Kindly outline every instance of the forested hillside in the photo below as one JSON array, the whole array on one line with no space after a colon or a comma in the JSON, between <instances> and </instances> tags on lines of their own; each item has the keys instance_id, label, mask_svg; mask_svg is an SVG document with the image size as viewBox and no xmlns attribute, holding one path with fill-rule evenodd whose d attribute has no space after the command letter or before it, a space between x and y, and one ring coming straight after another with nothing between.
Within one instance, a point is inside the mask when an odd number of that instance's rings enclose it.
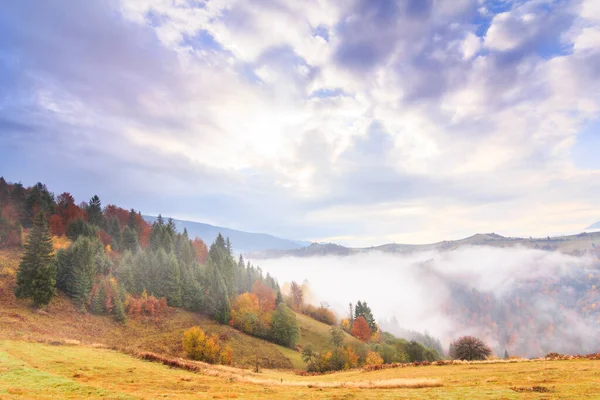
<instances>
[{"instance_id":1,"label":"forested hillside","mask_svg":"<svg viewBox=\"0 0 600 400\"><path fill-rule=\"evenodd\" d=\"M314 306L305 300L305 288L294 282L290 282L288 293L283 293L277 280L240 256L235 260L231 241L219 234L208 248L200 238L191 238L186 229L179 233L173 220L159 217L150 225L135 209L127 210L111 204L104 207L98 195L78 205L68 192L55 197L41 182L29 188L0 179L0 244L10 263L2 266L2 291L12 308L29 299L32 305L43 313L54 312L54 316L73 318L73 314L65 311L65 300L83 316L76 328L64 329L72 334L79 329L89 332L96 320L100 333L110 317L117 325L106 329L118 332L124 346L136 344L138 350L145 346L123 336L141 326L172 326L161 348L182 351L188 357L213 363L249 362L247 353L234 355L234 351L247 351L226 330L211 328L205 332L207 318L230 329L282 346L280 351L265 344L269 363L276 362L278 366L307 365L309 370L319 372L351 368L367 364L437 360L443 355L418 343L399 339L380 330L366 302L358 302L351 316L340 321L327 305ZM18 312L10 312L2 317L39 334L40 324L20 324L32 317ZM199 326L191 326L194 320L187 312L198 315ZM284 352L289 359L288 365L277 360ZM87 316L104 316L101 322ZM179 324L172 325L174 316L179 316ZM190 321L185 332L181 324ZM9 300L15 295L17 304ZM88 340L94 337L81 333ZM262 363L257 354L256 363ZM62 307L54 308L61 301Z\"/></svg>"}]
</instances>

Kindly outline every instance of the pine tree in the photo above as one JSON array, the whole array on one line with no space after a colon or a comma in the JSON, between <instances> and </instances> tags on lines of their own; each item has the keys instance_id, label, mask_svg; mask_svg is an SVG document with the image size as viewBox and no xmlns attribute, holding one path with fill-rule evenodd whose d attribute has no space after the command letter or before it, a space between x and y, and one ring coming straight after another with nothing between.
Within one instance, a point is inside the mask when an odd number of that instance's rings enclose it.
<instances>
[{"instance_id":1,"label":"pine tree","mask_svg":"<svg viewBox=\"0 0 600 400\"><path fill-rule=\"evenodd\" d=\"M223 324L227 324L229 321L229 315L230 307L228 291L223 278L218 268L214 264L210 258L207 266L209 277L208 275L209 283L207 301L208 311L212 318Z\"/></svg>"},{"instance_id":2,"label":"pine tree","mask_svg":"<svg viewBox=\"0 0 600 400\"><path fill-rule=\"evenodd\" d=\"M93 287L95 272L96 274L94 259L95 253L94 244L89 238L81 237L69 248L71 254L72 260L70 264L72 268L70 276L71 281L69 287L71 291L69 295L83 308L87 302L90 293Z\"/></svg>"},{"instance_id":3,"label":"pine tree","mask_svg":"<svg viewBox=\"0 0 600 400\"><path fill-rule=\"evenodd\" d=\"M122 250L122 237L119 222L117 218L113 216L107 223L107 233L111 236L112 240L111 246L113 250L118 251Z\"/></svg>"},{"instance_id":4,"label":"pine tree","mask_svg":"<svg viewBox=\"0 0 600 400\"><path fill-rule=\"evenodd\" d=\"M24 246L24 253L16 276L17 284L15 289L15 293L18 298L27 298L31 297L35 306L39 307L47 305L55 294L55 288L57 269L54 255L52 241L44 213L40 212L35 218L33 227Z\"/></svg>"},{"instance_id":5,"label":"pine tree","mask_svg":"<svg viewBox=\"0 0 600 400\"><path fill-rule=\"evenodd\" d=\"M99 227L104 227L104 217L102 211L101 202L98 196L94 195L89 201L88 205L87 210L88 219L89 223L95 225Z\"/></svg>"},{"instance_id":6,"label":"pine tree","mask_svg":"<svg viewBox=\"0 0 600 400\"><path fill-rule=\"evenodd\" d=\"M128 250L134 253L139 249L139 245L138 236L137 232L129 226L126 226L123 231L122 238L122 246L123 250Z\"/></svg>"},{"instance_id":7,"label":"pine tree","mask_svg":"<svg viewBox=\"0 0 600 400\"><path fill-rule=\"evenodd\" d=\"M120 282L128 292L132 293L136 293L135 282L133 272L133 257L132 252L126 251L123 255L117 271L117 276Z\"/></svg>"},{"instance_id":8,"label":"pine tree","mask_svg":"<svg viewBox=\"0 0 600 400\"><path fill-rule=\"evenodd\" d=\"M509 354L507 350L505 349L504 355L504 359L509 359Z\"/></svg>"},{"instance_id":9,"label":"pine tree","mask_svg":"<svg viewBox=\"0 0 600 400\"><path fill-rule=\"evenodd\" d=\"M182 297L180 279L180 268L177 260L174 254L171 253L164 267L166 269L165 274L165 295L168 305L172 307L181 307L182 303Z\"/></svg>"},{"instance_id":10,"label":"pine tree","mask_svg":"<svg viewBox=\"0 0 600 400\"><path fill-rule=\"evenodd\" d=\"M128 225L127 226L134 231L139 235L140 227L138 224L137 218L137 214L133 208L132 208L129 213Z\"/></svg>"}]
</instances>

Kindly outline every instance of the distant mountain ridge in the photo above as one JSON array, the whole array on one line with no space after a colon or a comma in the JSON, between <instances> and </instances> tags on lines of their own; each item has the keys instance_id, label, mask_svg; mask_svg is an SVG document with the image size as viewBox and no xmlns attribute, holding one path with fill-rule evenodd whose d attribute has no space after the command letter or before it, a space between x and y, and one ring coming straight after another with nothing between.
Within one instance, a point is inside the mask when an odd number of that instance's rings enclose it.
<instances>
[{"instance_id":1,"label":"distant mountain ridge","mask_svg":"<svg viewBox=\"0 0 600 400\"><path fill-rule=\"evenodd\" d=\"M273 250L251 253L252 258L304 257L323 256L344 256L375 251L390 253L404 254L419 251L444 251L453 250L463 246L522 247L552 251L559 251L570 254L581 254L587 251L596 251L600 246L600 231L598 232L584 232L580 234L538 238L505 237L496 233L478 234L462 239L446 241L428 244L400 244L392 243L364 248L352 248L330 243L313 243L309 246L301 248L284 250Z\"/></svg>"},{"instance_id":2,"label":"distant mountain ridge","mask_svg":"<svg viewBox=\"0 0 600 400\"><path fill-rule=\"evenodd\" d=\"M190 238L200 237L208 246L213 243L219 233L229 238L233 245L235 253L242 253L273 250L277 251L298 249L310 244L310 242L290 240L263 233L255 233L242 231L224 227L216 226L204 223L183 220L173 219L178 231L182 232L186 228ZM143 217L147 222L152 223L156 221L158 217L145 215Z\"/></svg>"},{"instance_id":3,"label":"distant mountain ridge","mask_svg":"<svg viewBox=\"0 0 600 400\"><path fill-rule=\"evenodd\" d=\"M595 222L597 223L591 225L586 228L586 230L600 230L600 220L599 222Z\"/></svg>"}]
</instances>

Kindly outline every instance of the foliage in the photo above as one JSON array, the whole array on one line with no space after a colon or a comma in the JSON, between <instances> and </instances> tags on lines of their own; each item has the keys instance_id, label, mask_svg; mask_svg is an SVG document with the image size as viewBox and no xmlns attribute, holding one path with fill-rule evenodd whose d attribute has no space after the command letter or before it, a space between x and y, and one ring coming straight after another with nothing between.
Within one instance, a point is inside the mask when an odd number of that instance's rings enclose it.
<instances>
[{"instance_id":1,"label":"foliage","mask_svg":"<svg viewBox=\"0 0 600 400\"><path fill-rule=\"evenodd\" d=\"M185 331L182 342L184 350L189 358L210 363L228 364L232 364L232 358L231 349L227 346L222 346L218 336L216 334L208 335L201 329L197 326L195 326Z\"/></svg>"},{"instance_id":2,"label":"foliage","mask_svg":"<svg viewBox=\"0 0 600 400\"><path fill-rule=\"evenodd\" d=\"M270 335L272 340L276 343L289 347L293 347L297 342L299 335L299 330L298 323L296 319L296 316L292 310L288 308L285 304L281 303L277 307L276 311L273 313L271 325L271 331Z\"/></svg>"},{"instance_id":3,"label":"foliage","mask_svg":"<svg viewBox=\"0 0 600 400\"><path fill-rule=\"evenodd\" d=\"M355 320L352 326L352 330L351 331L353 336L366 343L370 340L372 333L367 322L363 316L358 316Z\"/></svg>"},{"instance_id":4,"label":"foliage","mask_svg":"<svg viewBox=\"0 0 600 400\"><path fill-rule=\"evenodd\" d=\"M98 237L99 228L95 226L90 224L82 218L78 218L68 223L66 233L68 238L73 241L77 240L78 236L84 236L90 238Z\"/></svg>"},{"instance_id":5,"label":"foliage","mask_svg":"<svg viewBox=\"0 0 600 400\"><path fill-rule=\"evenodd\" d=\"M86 211L88 216L88 220L90 224L95 225L99 227L104 227L105 221L104 216L102 212L102 208L100 198L95 194L89 201Z\"/></svg>"},{"instance_id":6,"label":"foliage","mask_svg":"<svg viewBox=\"0 0 600 400\"><path fill-rule=\"evenodd\" d=\"M484 360L492 355L492 350L482 341L476 337L468 336L463 336L452 343L452 354L449 354L451 358L455 359L472 361L473 360Z\"/></svg>"},{"instance_id":7,"label":"foliage","mask_svg":"<svg viewBox=\"0 0 600 400\"><path fill-rule=\"evenodd\" d=\"M58 288L66 292L80 307L84 308L94 284L95 274L101 271L107 273L105 265L108 261L104 253L104 248L101 242L97 238L91 239L85 236L80 236L69 248L59 251L57 255L57 279L56 283Z\"/></svg>"},{"instance_id":8,"label":"foliage","mask_svg":"<svg viewBox=\"0 0 600 400\"><path fill-rule=\"evenodd\" d=\"M384 361L382 357L376 352L372 351L369 351L368 353L365 361L365 365L370 366L377 366L382 365Z\"/></svg>"},{"instance_id":9,"label":"foliage","mask_svg":"<svg viewBox=\"0 0 600 400\"><path fill-rule=\"evenodd\" d=\"M56 266L52 241L46 219L44 213L40 212L36 217L31 231L24 246L23 256L17 273L15 293L18 298L32 298L33 302L36 307L47 305L55 294L56 272Z\"/></svg>"},{"instance_id":10,"label":"foliage","mask_svg":"<svg viewBox=\"0 0 600 400\"><path fill-rule=\"evenodd\" d=\"M304 297L303 293L302 288L296 281L291 282L290 290L291 308L295 311L302 312L304 308Z\"/></svg>"},{"instance_id":11,"label":"foliage","mask_svg":"<svg viewBox=\"0 0 600 400\"><path fill-rule=\"evenodd\" d=\"M367 323L371 331L374 332L378 330L374 317L370 308L365 302L358 301L355 308L354 317L355 320L362 316Z\"/></svg>"},{"instance_id":12,"label":"foliage","mask_svg":"<svg viewBox=\"0 0 600 400\"><path fill-rule=\"evenodd\" d=\"M90 308L92 313L100 315L112 315L118 322L125 322L126 318L125 310L123 302L126 300L126 292L119 284L117 280L113 277L106 277L95 284L90 293Z\"/></svg>"},{"instance_id":13,"label":"foliage","mask_svg":"<svg viewBox=\"0 0 600 400\"><path fill-rule=\"evenodd\" d=\"M335 325L337 321L335 314L324 302L318 307L309 304L304 307L304 314L305 314L316 320L324 323L328 325Z\"/></svg>"}]
</instances>

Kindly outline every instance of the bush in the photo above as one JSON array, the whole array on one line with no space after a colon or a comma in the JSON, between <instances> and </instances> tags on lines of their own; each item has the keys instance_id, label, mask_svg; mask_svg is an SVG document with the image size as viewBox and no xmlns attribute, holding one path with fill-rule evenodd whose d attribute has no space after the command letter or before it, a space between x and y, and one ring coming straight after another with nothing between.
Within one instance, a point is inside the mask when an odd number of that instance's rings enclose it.
<instances>
[{"instance_id":1,"label":"bush","mask_svg":"<svg viewBox=\"0 0 600 400\"><path fill-rule=\"evenodd\" d=\"M331 326L336 325L337 319L333 311L328 308L324 305L319 306L321 307L316 307L312 305L307 305L304 310L304 313L308 316L316 320Z\"/></svg>"},{"instance_id":2,"label":"bush","mask_svg":"<svg viewBox=\"0 0 600 400\"><path fill-rule=\"evenodd\" d=\"M470 336L465 336L458 339L451 344L451 352L450 357L454 359L473 361L474 360L484 360L492 355L492 350L478 338Z\"/></svg>"},{"instance_id":3,"label":"bush","mask_svg":"<svg viewBox=\"0 0 600 400\"><path fill-rule=\"evenodd\" d=\"M214 334L207 336L203 330L196 326L194 326L185 332L183 338L182 342L184 350L190 359L211 363L228 364L228 365L232 363L232 354L231 349L227 346L222 346L218 335Z\"/></svg>"},{"instance_id":4,"label":"bush","mask_svg":"<svg viewBox=\"0 0 600 400\"><path fill-rule=\"evenodd\" d=\"M366 366L378 366L382 365L384 360L383 359L378 353L373 351L369 351L366 358L365 363Z\"/></svg>"}]
</instances>

